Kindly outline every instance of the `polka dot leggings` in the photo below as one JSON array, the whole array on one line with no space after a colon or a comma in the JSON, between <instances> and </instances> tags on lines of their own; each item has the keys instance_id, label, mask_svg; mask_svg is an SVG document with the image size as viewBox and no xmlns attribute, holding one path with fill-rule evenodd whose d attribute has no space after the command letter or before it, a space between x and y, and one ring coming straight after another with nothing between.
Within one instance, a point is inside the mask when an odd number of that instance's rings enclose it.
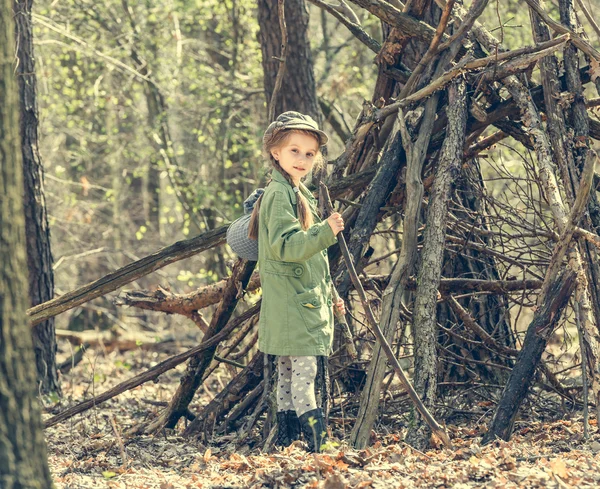
<instances>
[{"instance_id":1,"label":"polka dot leggings","mask_svg":"<svg viewBox=\"0 0 600 489\"><path fill-rule=\"evenodd\" d=\"M315 380L317 373L317 358L314 356L278 356L278 376L277 401L278 411L295 410L298 416L317 407L315 393Z\"/></svg>"}]
</instances>

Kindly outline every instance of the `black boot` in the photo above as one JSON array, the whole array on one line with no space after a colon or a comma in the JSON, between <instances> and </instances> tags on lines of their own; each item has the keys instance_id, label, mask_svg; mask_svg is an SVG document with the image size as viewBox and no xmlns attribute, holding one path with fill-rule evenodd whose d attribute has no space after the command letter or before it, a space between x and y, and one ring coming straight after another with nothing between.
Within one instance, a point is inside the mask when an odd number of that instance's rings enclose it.
<instances>
[{"instance_id":1,"label":"black boot","mask_svg":"<svg viewBox=\"0 0 600 489\"><path fill-rule=\"evenodd\" d=\"M327 431L322 408L318 407L303 414L299 417L299 421L304 438L308 445L308 451L312 453L321 453L321 445L325 443L328 439Z\"/></svg>"},{"instance_id":2,"label":"black boot","mask_svg":"<svg viewBox=\"0 0 600 489\"><path fill-rule=\"evenodd\" d=\"M295 441L300 439L301 435L301 428L299 419L295 410L290 410L288 416L288 431L291 442Z\"/></svg>"},{"instance_id":3,"label":"black boot","mask_svg":"<svg viewBox=\"0 0 600 489\"><path fill-rule=\"evenodd\" d=\"M277 435L274 444L275 446L286 447L299 438L300 434L300 427L298 418L296 414L295 410L289 410L285 411L279 411L276 413L277 417Z\"/></svg>"}]
</instances>

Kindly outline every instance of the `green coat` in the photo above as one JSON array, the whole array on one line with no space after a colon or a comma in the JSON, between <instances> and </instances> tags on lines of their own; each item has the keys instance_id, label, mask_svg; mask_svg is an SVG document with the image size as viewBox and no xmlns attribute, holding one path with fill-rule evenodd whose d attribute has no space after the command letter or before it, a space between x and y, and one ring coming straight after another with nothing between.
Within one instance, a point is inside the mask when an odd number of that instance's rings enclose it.
<instances>
[{"instance_id":1,"label":"green coat","mask_svg":"<svg viewBox=\"0 0 600 489\"><path fill-rule=\"evenodd\" d=\"M302 230L297 214L297 199L292 187L278 170L273 169L271 182L266 188L260 205L258 242L259 256L258 264L262 290L262 300L259 323L259 351L274 355L310 356L323 355L328 356L332 353L333 333L333 305L331 291L331 279L326 248L338 242L327 220L322 221L316 212L316 200L301 182L300 189L307 198L312 209L315 224L306 231Z\"/></svg>"}]
</instances>

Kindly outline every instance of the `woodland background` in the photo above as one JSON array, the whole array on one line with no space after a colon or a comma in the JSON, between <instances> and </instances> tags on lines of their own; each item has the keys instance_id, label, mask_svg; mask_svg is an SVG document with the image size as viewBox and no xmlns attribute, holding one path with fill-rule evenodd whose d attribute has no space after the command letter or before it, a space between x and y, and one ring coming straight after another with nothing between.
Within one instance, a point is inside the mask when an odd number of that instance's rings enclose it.
<instances>
[{"instance_id":1,"label":"woodland background","mask_svg":"<svg viewBox=\"0 0 600 489\"><path fill-rule=\"evenodd\" d=\"M452 453L430 438L393 373L383 362L380 384L368 384L375 340L338 252L330 250L332 273L349 305L348 321L359 357L351 362L342 352L330 365L331 426L342 449L338 455L307 461L296 446L282 458L258 455L271 429L259 384L240 398L219 399L240 372L263 373L257 352L255 325L248 319L238 344L210 356L194 399L169 423L162 409L177 396L179 380L198 364L181 365L158 379L46 430L52 473L63 487L88 487L99 480L120 487L273 487L304 483L324 487L366 487L390 480L406 485L594 485L599 450L594 380L582 376L581 319L574 293L561 308L520 413L510 441L480 447L536 311L544 278L563 277L564 261L549 275L560 234L539 166L535 135L518 109L493 125L484 123L491 112L518 97L497 81L491 61L487 71L465 69L467 119L462 162L445 200L449 205L441 277L522 283L498 293L447 283L434 318L435 385L433 398L414 370L414 328L416 275L421 264L428 210L444 129L448 135L448 86L438 93L438 116L421 174L425 186L424 205L417 215L412 289L403 282L406 310L397 304L387 337L428 408L446 425L456 447ZM95 2L85 1L36 1L31 12L39 122L39 149L51 250L47 254L55 296L63 295L174 243L221 228L242 214L242 200L269 180L260 145L279 62L267 58L280 55L276 1L221 1ZM376 318L386 315L382 296L401 253L410 204L406 158L393 168L394 148L417 143L430 96L404 108L405 128L364 124L370 115L399 98L411 71L424 70L412 93L432 82L438 57L416 69L430 43L392 28L361 2L332 2L340 13L362 28L364 43L318 1L285 1L288 36L288 63L274 113L295 109L313 115L330 135L326 155L334 205L348 217L347 237ZM46 327L57 335L58 374L45 371L38 358L38 392L46 422L64 410L201 343L227 296L225 278L252 273L224 243L175 262L57 316ZM578 59L591 135L582 140L570 110L582 101L563 87L555 101L567 115L568 150L580 171L584 167L583 147L593 149L600 135L599 71L587 52L562 50L555 49L559 76L565 73L565 59ZM544 32L524 1L456 2L454 9L484 5L478 21L509 50L538 45ZM593 49L600 50L600 30L583 13L582 4L592 15L600 6L596 0L544 2L547 14L559 20L566 5L578 14L573 28ZM369 181L387 164L392 183L374 215L374 228L361 239L360 205L371 205ZM503 69L517 74L543 112L543 128L555 143L539 91L541 61L528 59ZM393 5L436 29L442 10L435 2L425 0ZM600 165L596 165L587 215L591 244L599 232L597 197ZM184 296L198 298L200 292L215 297L193 311L153 310ZM255 284L230 314L242 320L261 299ZM559 190L570 207L576 195L563 180L558 154L553 153ZM365 385L378 385L382 396L366 414ZM189 417L212 419L189 438ZM481 57L470 37L461 49ZM587 268L599 267L598 255L590 251ZM450 21L445 32L451 35L461 24ZM85 343L85 353L72 360L76 347ZM598 312L597 296L591 294L591 311ZM470 317L486 331L473 332ZM366 428L350 433L360 418ZM343 351L343 339L336 335L336 347ZM346 178L368 172L354 183ZM600 331L600 316L590 327Z\"/></svg>"}]
</instances>

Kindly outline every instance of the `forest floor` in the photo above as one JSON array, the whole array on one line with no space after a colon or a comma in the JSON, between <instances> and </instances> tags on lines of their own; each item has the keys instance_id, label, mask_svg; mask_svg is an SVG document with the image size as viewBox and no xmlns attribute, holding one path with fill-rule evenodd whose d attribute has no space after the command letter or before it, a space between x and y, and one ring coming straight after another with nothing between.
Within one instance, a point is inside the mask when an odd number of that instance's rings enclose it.
<instances>
[{"instance_id":1,"label":"forest floor","mask_svg":"<svg viewBox=\"0 0 600 489\"><path fill-rule=\"evenodd\" d=\"M600 435L595 417L591 419L591 435L588 441L583 440L581 415L565 413L548 420L519 419L511 442L497 442L483 447L479 445L491 410L482 403L470 409L475 416L447 427L454 444L454 450L438 448L422 453L403 443L404 428L382 423L377 425L373 444L363 451L347 447L341 423L329 422L334 434L342 441L331 453L307 454L299 443L283 450L263 454L247 445L236 449L233 443L235 432L218 438L210 446L182 437L183 419L175 430L156 436L139 436L128 438L123 435L127 429L153 417L161 408L146 401L168 401L176 389L185 366L181 365L176 369L163 374L157 383L150 382L62 423L46 430L49 461L56 489L109 488L171 489L186 488L310 488L337 489L430 487L435 488L600 487ZM182 345L162 352L138 350L123 352L89 349L83 361L62 378L63 400L44 413L44 419L94 394L98 394L184 349ZM191 406L192 413L207 402L226 385L228 374L217 370L199 391ZM346 425L346 440L352 426Z\"/></svg>"}]
</instances>

